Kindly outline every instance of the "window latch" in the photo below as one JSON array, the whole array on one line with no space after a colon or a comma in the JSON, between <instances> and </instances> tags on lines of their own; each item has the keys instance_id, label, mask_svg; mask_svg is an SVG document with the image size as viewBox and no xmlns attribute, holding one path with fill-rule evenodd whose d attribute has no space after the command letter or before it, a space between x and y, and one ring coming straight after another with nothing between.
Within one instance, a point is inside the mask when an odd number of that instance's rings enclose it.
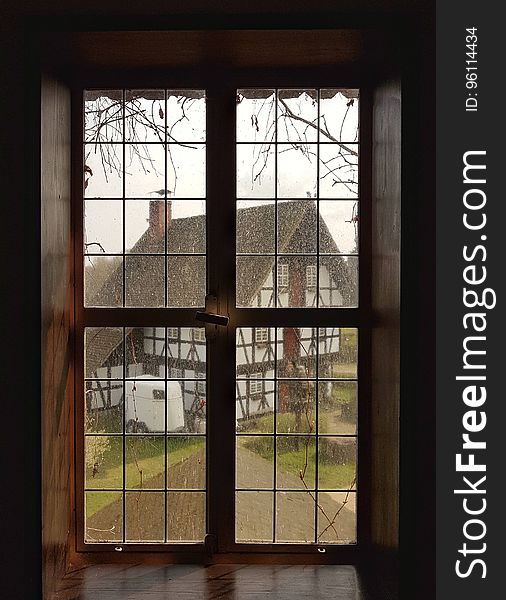
<instances>
[{"instance_id":1,"label":"window latch","mask_svg":"<svg viewBox=\"0 0 506 600\"><path fill-rule=\"evenodd\" d=\"M207 295L205 301L205 311L197 311L195 316L196 320L210 325L214 325L227 326L229 321L229 317L225 315L221 315L217 313L217 298L212 295Z\"/></svg>"}]
</instances>

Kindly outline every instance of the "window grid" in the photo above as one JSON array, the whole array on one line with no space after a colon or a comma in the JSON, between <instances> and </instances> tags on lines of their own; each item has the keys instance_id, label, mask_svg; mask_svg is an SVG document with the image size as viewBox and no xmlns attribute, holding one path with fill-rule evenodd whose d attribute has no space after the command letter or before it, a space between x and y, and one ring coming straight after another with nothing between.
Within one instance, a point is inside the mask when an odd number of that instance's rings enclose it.
<instances>
[{"instance_id":1,"label":"window grid","mask_svg":"<svg viewBox=\"0 0 506 600\"><path fill-rule=\"evenodd\" d=\"M255 380L262 385L262 392L266 393L267 383L272 382L272 431L268 428L262 431L248 430L249 424L257 422L269 414L263 413L258 416L249 413L238 420L236 435L237 453L241 447L241 442L247 446L255 439L262 445L271 439L273 451L272 485L240 485L236 479L236 502L240 502L240 492L272 493L272 539L252 540L237 538L240 525L236 520L236 542L241 543L289 543L278 530L277 519L283 517L278 506L279 494L294 493L306 495L312 503L313 538L305 541L311 543L344 543L336 540L322 539L320 535L326 526L322 521L325 509L321 503L338 494L348 502L355 502L357 497L356 477L358 436L356 418L353 432L347 433L337 425L329 431L321 430L320 421L320 402L329 402L328 396L320 398L320 386L334 386L351 385L357 401L358 378L357 374L358 330L343 330L355 340L345 348L341 345L330 348L324 344L331 338L342 340L345 336L342 329L337 337L333 329L326 328L272 328L267 353L273 355L273 360L262 363L253 343L255 329L237 328L236 385L239 393L241 382L248 383L248 394L254 395L257 389L251 385ZM310 481L301 481L300 487L288 485L282 481L287 477L287 468L295 468L289 463L279 462L283 454L281 449L290 441L306 444L306 450L313 448L313 457L309 459L306 475ZM329 487L319 475L320 458L319 453L322 441L328 448L348 450L353 456L341 467L334 463L332 468L342 468L341 481L348 476L347 485ZM283 418L292 414L283 403L289 395L289 402L301 402L296 398L297 390L303 390L307 384L308 390L305 402L305 414L309 421L315 420L310 429L289 432L284 429ZM287 373L286 356L289 341L295 337L300 351L298 358L299 366L305 365L303 375L298 368ZM251 373L243 373L244 364ZM238 453L235 460L244 460ZM355 538L343 542L354 543ZM314 471L314 482L309 476ZM352 466L355 476L349 473ZM323 412L321 419L328 418ZM263 366L263 371L254 370ZM320 365L326 365L322 372ZM292 482L296 480L296 476L292 476ZM298 468L305 469L301 463ZM351 367L347 363L351 359Z\"/></svg>"},{"instance_id":2,"label":"window grid","mask_svg":"<svg viewBox=\"0 0 506 600\"><path fill-rule=\"evenodd\" d=\"M237 307L243 308L254 307L264 308L302 306L323 308L358 307L358 207L360 194L358 170L359 138L358 123L354 139L342 139L340 134L337 138L330 135L325 118L321 114L322 92L340 92L345 90L334 89L298 90L293 91L315 92L317 111L317 133L315 141L301 143L280 141L279 137L280 119L279 104L280 92L289 92L288 88L258 90L258 92L272 92L274 96L274 133L272 139L263 142L240 139L236 141L237 148L259 145L267 147L270 153L274 147L274 181L271 197L274 204L274 253L263 250L250 251L237 249ZM292 197L278 194L279 182L278 159L281 146L303 147L304 143L313 146L316 159L315 196L316 225L315 230L316 238L315 249L292 253L286 250L286 243L282 248L279 243L279 213L281 205L287 203L300 204L304 202L302 195ZM339 226L334 222L334 236L343 232L338 229L348 223L355 231L355 242L351 252L347 250L349 240L342 249L334 242L333 250L322 246L324 242L320 234L323 227L321 204L323 200L334 209L340 204L349 204L349 219L343 220ZM290 283L281 270L288 268L293 269L285 260L292 256L296 259L316 264L316 286L304 286L310 291L315 287L315 293L304 299L295 300L281 298ZM345 190L346 194L321 194L320 182L333 172L328 164L335 160L336 156L328 158L326 152L333 147L346 164L349 159L342 152L354 157L349 165L353 173L352 180L342 179L338 190ZM248 279L248 273L260 259L267 263L272 260L272 287L266 284L253 299L244 296L241 288L243 279ZM241 210L239 203L244 200L250 205L257 203L268 204L269 194L241 194L238 170L237 211ZM323 269L327 275L325 283L319 279ZM348 108L341 124L341 134L347 114ZM339 273L349 272L343 281ZM325 148L325 155L321 156L320 148ZM238 98L243 90L238 90ZM353 90L356 94L358 99L358 90ZM321 173L322 165L326 170ZM340 166L334 169L339 172Z\"/></svg>"}]
</instances>

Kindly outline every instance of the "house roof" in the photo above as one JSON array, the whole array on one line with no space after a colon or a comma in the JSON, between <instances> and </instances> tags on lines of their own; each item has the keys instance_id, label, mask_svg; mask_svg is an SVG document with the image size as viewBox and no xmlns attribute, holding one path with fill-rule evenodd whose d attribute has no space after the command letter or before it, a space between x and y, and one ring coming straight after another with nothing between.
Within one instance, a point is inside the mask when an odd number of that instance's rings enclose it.
<instances>
[{"instance_id":1,"label":"house roof","mask_svg":"<svg viewBox=\"0 0 506 600\"><path fill-rule=\"evenodd\" d=\"M238 306L248 306L259 291L274 267L274 256L258 254L275 252L275 204L266 202L262 205L237 209L237 254L258 253L253 258L238 257L238 275L240 279L237 296ZM125 256L126 304L132 306L153 305L163 306L165 297L165 256L138 256L142 254L163 252L163 231L150 226L130 251L137 256ZM303 267L308 260L307 256L316 252L317 237L316 233L317 211L314 199L277 202L278 254L298 254L302 256L286 258L292 262L298 261ZM169 305L174 306L201 306L205 285L205 256L168 256L167 283ZM169 253L205 253L205 214L182 218L172 218L167 229L167 244ZM94 343L95 350L88 352L86 372L90 373L100 366L121 342L122 334L112 328L96 335ZM91 306L116 306L120 304L123 276L121 264L115 269L92 299ZM330 259L321 254L320 261L327 264L331 276L339 285L346 301L347 291L354 293L355 277L342 258ZM324 221L320 216L319 240L321 253L339 253L338 249Z\"/></svg>"}]
</instances>

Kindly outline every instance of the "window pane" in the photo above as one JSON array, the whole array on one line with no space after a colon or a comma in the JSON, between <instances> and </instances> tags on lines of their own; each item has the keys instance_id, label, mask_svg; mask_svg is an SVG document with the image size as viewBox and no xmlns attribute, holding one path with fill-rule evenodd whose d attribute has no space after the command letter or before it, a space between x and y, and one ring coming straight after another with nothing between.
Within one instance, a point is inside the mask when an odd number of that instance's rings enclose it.
<instances>
[{"instance_id":1,"label":"window pane","mask_svg":"<svg viewBox=\"0 0 506 600\"><path fill-rule=\"evenodd\" d=\"M276 488L281 489L303 490L307 488L311 489L315 489L315 441L314 436L309 435L303 436L289 435L291 436L278 436L276 447Z\"/></svg>"},{"instance_id":2,"label":"window pane","mask_svg":"<svg viewBox=\"0 0 506 600\"><path fill-rule=\"evenodd\" d=\"M176 437L172 436L167 438L167 461L168 466L167 477L167 487L170 489L198 489L202 490L206 488L206 465L205 438L200 436Z\"/></svg>"},{"instance_id":3,"label":"window pane","mask_svg":"<svg viewBox=\"0 0 506 600\"><path fill-rule=\"evenodd\" d=\"M273 542L273 492L245 491L236 492L236 542L241 543L261 542L268 543Z\"/></svg>"},{"instance_id":4,"label":"window pane","mask_svg":"<svg viewBox=\"0 0 506 600\"><path fill-rule=\"evenodd\" d=\"M167 525L168 531L167 533L168 541L179 542L203 542L206 532L206 520L205 493L199 492L171 492L167 494Z\"/></svg>"},{"instance_id":5,"label":"window pane","mask_svg":"<svg viewBox=\"0 0 506 600\"><path fill-rule=\"evenodd\" d=\"M122 527L123 523L123 513L122 494L117 492L85 492L85 543L113 542L122 541L123 535Z\"/></svg>"},{"instance_id":6,"label":"window pane","mask_svg":"<svg viewBox=\"0 0 506 600\"><path fill-rule=\"evenodd\" d=\"M315 328L277 328L277 378L304 378L315 377L316 369L316 354L317 332Z\"/></svg>"},{"instance_id":7,"label":"window pane","mask_svg":"<svg viewBox=\"0 0 506 600\"><path fill-rule=\"evenodd\" d=\"M165 537L164 533L165 523L165 494L157 492L127 492L125 495L125 533L126 541L135 542L163 542Z\"/></svg>"},{"instance_id":8,"label":"window pane","mask_svg":"<svg viewBox=\"0 0 506 600\"><path fill-rule=\"evenodd\" d=\"M328 257L320 258L319 303L320 307L358 307L358 257L350 256L330 256Z\"/></svg>"},{"instance_id":9,"label":"window pane","mask_svg":"<svg viewBox=\"0 0 506 600\"><path fill-rule=\"evenodd\" d=\"M319 376L323 378L347 379L348 378L357 379L358 339L358 330L354 328L337 328L333 330L326 330L325 333L320 335Z\"/></svg>"},{"instance_id":10,"label":"window pane","mask_svg":"<svg viewBox=\"0 0 506 600\"><path fill-rule=\"evenodd\" d=\"M319 201L320 219L320 236L319 241L321 254L352 253L357 253L359 248L358 233L359 218L358 211L358 203L353 201Z\"/></svg>"},{"instance_id":11,"label":"window pane","mask_svg":"<svg viewBox=\"0 0 506 600\"><path fill-rule=\"evenodd\" d=\"M274 257L270 256L257 256L253 257L239 256L236 262L236 288L237 298L236 302L238 307L272 307L275 305L274 298L273 267Z\"/></svg>"},{"instance_id":12,"label":"window pane","mask_svg":"<svg viewBox=\"0 0 506 600\"><path fill-rule=\"evenodd\" d=\"M319 383L318 404L319 409L318 416L318 429L319 433L342 434L355 434L357 429L357 383L352 381L341 382L337 381L323 381Z\"/></svg>"},{"instance_id":13,"label":"window pane","mask_svg":"<svg viewBox=\"0 0 506 600\"><path fill-rule=\"evenodd\" d=\"M123 146L119 144L87 144L84 148L84 185L85 197L90 198L121 198L123 195Z\"/></svg>"},{"instance_id":14,"label":"window pane","mask_svg":"<svg viewBox=\"0 0 506 600\"><path fill-rule=\"evenodd\" d=\"M306 381L284 381L277 384L276 429L277 433L300 433L315 434L315 411L316 399L314 382Z\"/></svg>"},{"instance_id":15,"label":"window pane","mask_svg":"<svg viewBox=\"0 0 506 600\"><path fill-rule=\"evenodd\" d=\"M121 437L103 436L104 435L85 436L85 487L88 489L121 489L123 484L123 475L122 466L123 454L122 441Z\"/></svg>"},{"instance_id":16,"label":"window pane","mask_svg":"<svg viewBox=\"0 0 506 600\"><path fill-rule=\"evenodd\" d=\"M202 90L167 90L167 138L169 142L204 142L206 138L206 105L205 92Z\"/></svg>"},{"instance_id":17,"label":"window pane","mask_svg":"<svg viewBox=\"0 0 506 600\"><path fill-rule=\"evenodd\" d=\"M200 144L182 145L171 143L167 145L167 181L168 195L177 198L204 198L206 193L205 180L206 163L205 150L205 145Z\"/></svg>"},{"instance_id":18,"label":"window pane","mask_svg":"<svg viewBox=\"0 0 506 600\"><path fill-rule=\"evenodd\" d=\"M167 259L167 282L168 300L167 302L169 307L203 307L205 303L206 283L206 262L204 256L172 256Z\"/></svg>"},{"instance_id":19,"label":"window pane","mask_svg":"<svg viewBox=\"0 0 506 600\"><path fill-rule=\"evenodd\" d=\"M125 261L125 305L133 307L159 307L164 306L165 302L164 291L164 261L163 257L126 256Z\"/></svg>"},{"instance_id":20,"label":"window pane","mask_svg":"<svg viewBox=\"0 0 506 600\"><path fill-rule=\"evenodd\" d=\"M125 90L125 141L140 144L144 142L165 142L165 94L163 90L156 89L154 90Z\"/></svg>"},{"instance_id":21,"label":"window pane","mask_svg":"<svg viewBox=\"0 0 506 600\"><path fill-rule=\"evenodd\" d=\"M277 283L277 306L282 308L285 307L316 307L316 289L306 287L306 274L308 266L314 265L316 261L316 257L312 256L285 256L279 255L277 261L278 278Z\"/></svg>"},{"instance_id":22,"label":"window pane","mask_svg":"<svg viewBox=\"0 0 506 600\"><path fill-rule=\"evenodd\" d=\"M357 142L359 135L359 91L356 89L322 89L320 92L320 113L321 125L320 142L340 141L347 142Z\"/></svg>"},{"instance_id":23,"label":"window pane","mask_svg":"<svg viewBox=\"0 0 506 600\"><path fill-rule=\"evenodd\" d=\"M237 91L237 141L242 142L265 142L274 140L275 132L275 90L269 89L241 89Z\"/></svg>"},{"instance_id":24,"label":"window pane","mask_svg":"<svg viewBox=\"0 0 506 600\"><path fill-rule=\"evenodd\" d=\"M317 185L317 146L314 144L280 144L277 146L278 192L278 197L283 198L311 198L316 197Z\"/></svg>"},{"instance_id":25,"label":"window pane","mask_svg":"<svg viewBox=\"0 0 506 600\"><path fill-rule=\"evenodd\" d=\"M113 254L117 253L121 254L123 250L123 210L122 203L117 200L90 200L85 202L84 211L85 230L84 233L84 250L85 254Z\"/></svg>"},{"instance_id":26,"label":"window pane","mask_svg":"<svg viewBox=\"0 0 506 600\"><path fill-rule=\"evenodd\" d=\"M135 328L126 328L125 337L126 367L126 377L136 379L161 379L165 378L165 361L166 351L165 328L161 327L139 327Z\"/></svg>"},{"instance_id":27,"label":"window pane","mask_svg":"<svg viewBox=\"0 0 506 600\"><path fill-rule=\"evenodd\" d=\"M86 90L84 93L84 139L88 142L117 142L122 140L123 134L123 112L122 101L123 95L122 90Z\"/></svg>"},{"instance_id":28,"label":"window pane","mask_svg":"<svg viewBox=\"0 0 506 600\"><path fill-rule=\"evenodd\" d=\"M320 197L325 198L356 198L358 195L358 144L322 144L320 147L320 176L319 183Z\"/></svg>"},{"instance_id":29,"label":"window pane","mask_svg":"<svg viewBox=\"0 0 506 600\"><path fill-rule=\"evenodd\" d=\"M356 521L357 517L356 512L356 492L350 492L344 493L338 492L323 492L318 494L318 500L321 510L318 510L317 519L317 543L352 544L356 543Z\"/></svg>"},{"instance_id":30,"label":"window pane","mask_svg":"<svg viewBox=\"0 0 506 600\"><path fill-rule=\"evenodd\" d=\"M84 337L85 355L85 377L88 378L111 379L109 378L120 379L123 377L123 328L119 327L89 327L85 329Z\"/></svg>"},{"instance_id":31,"label":"window pane","mask_svg":"<svg viewBox=\"0 0 506 600\"><path fill-rule=\"evenodd\" d=\"M304 492L276 492L276 542L288 542L311 543L315 541L315 506L314 502L308 494Z\"/></svg>"},{"instance_id":32,"label":"window pane","mask_svg":"<svg viewBox=\"0 0 506 600\"><path fill-rule=\"evenodd\" d=\"M356 488L356 477L357 445L356 438L352 437L325 437L319 437L318 452L318 489L323 490L329 489L346 490Z\"/></svg>"},{"instance_id":33,"label":"window pane","mask_svg":"<svg viewBox=\"0 0 506 600\"><path fill-rule=\"evenodd\" d=\"M129 200L125 202L125 249L127 253L144 254L155 254L164 253L164 222L167 217L165 211L170 209L170 204L162 200Z\"/></svg>"},{"instance_id":34,"label":"window pane","mask_svg":"<svg viewBox=\"0 0 506 600\"><path fill-rule=\"evenodd\" d=\"M237 201L237 253L257 254L274 253L275 249L275 204L271 201L243 201Z\"/></svg>"},{"instance_id":35,"label":"window pane","mask_svg":"<svg viewBox=\"0 0 506 600\"><path fill-rule=\"evenodd\" d=\"M236 429L238 433L273 433L274 429L274 418L273 420L275 382L271 380L253 378L246 380L237 380L236 385Z\"/></svg>"},{"instance_id":36,"label":"window pane","mask_svg":"<svg viewBox=\"0 0 506 600\"><path fill-rule=\"evenodd\" d=\"M122 411L123 385L122 381L110 380L103 381L97 380L85 382L85 433L120 433L122 430Z\"/></svg>"},{"instance_id":37,"label":"window pane","mask_svg":"<svg viewBox=\"0 0 506 600\"><path fill-rule=\"evenodd\" d=\"M316 253L317 243L317 207L315 201L307 200L302 200L291 202L280 202L277 204L278 246L279 253L290 253L303 254Z\"/></svg>"},{"instance_id":38,"label":"window pane","mask_svg":"<svg viewBox=\"0 0 506 600\"><path fill-rule=\"evenodd\" d=\"M275 198L275 154L274 149L271 144L264 143L262 144L242 144L237 146L237 198Z\"/></svg>"},{"instance_id":39,"label":"window pane","mask_svg":"<svg viewBox=\"0 0 506 600\"><path fill-rule=\"evenodd\" d=\"M84 260L84 278L85 306L92 307L115 307L122 306L123 302L123 261L122 257L114 256L86 256Z\"/></svg>"},{"instance_id":40,"label":"window pane","mask_svg":"<svg viewBox=\"0 0 506 600\"><path fill-rule=\"evenodd\" d=\"M153 489L163 489L165 485L164 473L165 463L165 441L163 437L147 436L127 436L125 442L125 488Z\"/></svg>"},{"instance_id":41,"label":"window pane","mask_svg":"<svg viewBox=\"0 0 506 600\"><path fill-rule=\"evenodd\" d=\"M317 90L311 89L303 90L288 89L284 90L278 90L278 142L313 142L317 141L318 125L318 95Z\"/></svg>"},{"instance_id":42,"label":"window pane","mask_svg":"<svg viewBox=\"0 0 506 600\"><path fill-rule=\"evenodd\" d=\"M238 436L236 450L236 486L240 489L256 488L260 489L264 488L271 489L274 487L274 444L273 446L274 438L271 436Z\"/></svg>"}]
</instances>

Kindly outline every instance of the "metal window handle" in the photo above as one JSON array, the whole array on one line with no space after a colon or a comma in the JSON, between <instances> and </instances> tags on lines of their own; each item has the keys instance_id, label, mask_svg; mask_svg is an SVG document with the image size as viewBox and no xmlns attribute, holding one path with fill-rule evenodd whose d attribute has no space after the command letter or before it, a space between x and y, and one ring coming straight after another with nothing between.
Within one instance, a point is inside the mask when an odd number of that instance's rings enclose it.
<instances>
[{"instance_id":1,"label":"metal window handle","mask_svg":"<svg viewBox=\"0 0 506 600\"><path fill-rule=\"evenodd\" d=\"M196 320L204 323L224 326L228 326L229 318L228 316L211 313L200 311L196 312Z\"/></svg>"},{"instance_id":2,"label":"metal window handle","mask_svg":"<svg viewBox=\"0 0 506 600\"><path fill-rule=\"evenodd\" d=\"M229 321L229 317L225 315L221 315L217 313L217 297L211 294L206 296L205 301L205 311L197 311L195 316L196 320L210 325L214 325L227 326Z\"/></svg>"}]
</instances>

